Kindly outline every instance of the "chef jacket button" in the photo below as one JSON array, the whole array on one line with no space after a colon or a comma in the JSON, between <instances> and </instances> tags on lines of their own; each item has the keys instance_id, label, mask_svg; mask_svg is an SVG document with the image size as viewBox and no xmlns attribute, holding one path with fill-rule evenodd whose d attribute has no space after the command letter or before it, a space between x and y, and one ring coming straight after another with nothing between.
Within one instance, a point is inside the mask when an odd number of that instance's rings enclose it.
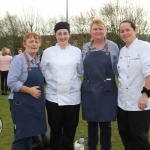
<instances>
[{"instance_id":1,"label":"chef jacket button","mask_svg":"<svg viewBox=\"0 0 150 150\"><path fill-rule=\"evenodd\" d=\"M129 76L126 77L129 78Z\"/></svg>"}]
</instances>

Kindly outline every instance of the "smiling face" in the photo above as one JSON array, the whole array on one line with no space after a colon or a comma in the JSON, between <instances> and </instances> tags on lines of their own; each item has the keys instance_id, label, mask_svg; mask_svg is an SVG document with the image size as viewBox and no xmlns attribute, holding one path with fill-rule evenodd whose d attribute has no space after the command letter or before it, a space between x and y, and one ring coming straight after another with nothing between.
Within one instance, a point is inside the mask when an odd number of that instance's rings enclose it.
<instances>
[{"instance_id":1,"label":"smiling face","mask_svg":"<svg viewBox=\"0 0 150 150\"><path fill-rule=\"evenodd\" d=\"M127 47L136 39L136 30L134 26L132 27L130 23L128 22L124 22L120 24L119 30L121 39L125 42Z\"/></svg>"},{"instance_id":2,"label":"smiling face","mask_svg":"<svg viewBox=\"0 0 150 150\"><path fill-rule=\"evenodd\" d=\"M68 40L69 42L70 35L67 29L60 29L59 31L58 29L55 35L56 38L59 46L67 46L68 44Z\"/></svg>"},{"instance_id":3,"label":"smiling face","mask_svg":"<svg viewBox=\"0 0 150 150\"><path fill-rule=\"evenodd\" d=\"M36 54L38 51L41 44L40 40L37 38L35 38L32 36L28 38L27 37L26 41L23 42L23 46L24 46L26 50L31 56Z\"/></svg>"},{"instance_id":4,"label":"smiling face","mask_svg":"<svg viewBox=\"0 0 150 150\"><path fill-rule=\"evenodd\" d=\"M106 35L106 31L104 27L101 25L94 23L91 27L90 33L92 37L94 40L99 39L104 39L105 35Z\"/></svg>"}]
</instances>

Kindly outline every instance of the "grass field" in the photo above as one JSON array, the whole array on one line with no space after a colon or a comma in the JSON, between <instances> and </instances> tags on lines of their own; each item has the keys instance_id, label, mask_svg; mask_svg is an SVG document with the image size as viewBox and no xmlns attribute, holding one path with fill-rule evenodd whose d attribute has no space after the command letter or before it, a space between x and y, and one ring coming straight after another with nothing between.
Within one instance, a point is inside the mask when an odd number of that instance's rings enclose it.
<instances>
[{"instance_id":1,"label":"grass field","mask_svg":"<svg viewBox=\"0 0 150 150\"><path fill-rule=\"evenodd\" d=\"M11 116L9 108L9 103L7 99L8 96L4 96L0 95L0 118L2 119L3 123L3 130L1 134L0 135L0 150L10 150L12 139L13 141L13 124L11 118ZM80 115L79 122L76 133L75 140L75 141L79 139L81 137L79 136L84 136L85 140L85 150L88 150L87 145L87 137L88 139L87 132L87 122L83 120L82 121L82 117L81 108L80 110ZM121 141L118 131L117 124L117 122L112 122L112 149L110 150L124 150L124 148ZM98 144L98 150L100 150L100 144ZM117 83L119 82L116 79ZM48 130L50 130L49 128L48 126ZM82 81L82 78L81 79Z\"/></svg>"},{"instance_id":2,"label":"grass field","mask_svg":"<svg viewBox=\"0 0 150 150\"><path fill-rule=\"evenodd\" d=\"M0 94L0 118L2 119L3 123L3 130L1 134L0 135L0 150L10 150L11 143L13 139L13 124L11 118L11 116L9 108L9 103L7 99L7 96L1 96ZM80 118L79 123L76 134L75 139L75 141L79 139L80 136L84 136L85 140L85 150L87 150L87 122L83 120L82 119L82 115L80 110ZM112 150L123 150L123 146L122 144L119 136L117 127L116 122L113 122L112 125ZM99 147L101 146L97 146ZM101 148L97 148L99 149ZM49 128L48 129L49 131Z\"/></svg>"}]
</instances>

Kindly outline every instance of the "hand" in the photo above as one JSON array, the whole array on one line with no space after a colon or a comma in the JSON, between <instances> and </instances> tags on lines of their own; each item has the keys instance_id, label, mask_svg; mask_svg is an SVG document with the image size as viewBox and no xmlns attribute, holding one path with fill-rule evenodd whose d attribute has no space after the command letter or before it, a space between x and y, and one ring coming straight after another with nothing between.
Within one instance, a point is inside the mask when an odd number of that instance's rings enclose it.
<instances>
[{"instance_id":1,"label":"hand","mask_svg":"<svg viewBox=\"0 0 150 150\"><path fill-rule=\"evenodd\" d=\"M138 105L139 109L145 110L143 109L147 108L148 104L148 97L146 93L143 93L138 103Z\"/></svg>"},{"instance_id":2,"label":"hand","mask_svg":"<svg viewBox=\"0 0 150 150\"><path fill-rule=\"evenodd\" d=\"M29 90L29 94L38 99L41 95L41 91L39 90L39 86L33 86L35 87L31 87Z\"/></svg>"}]
</instances>

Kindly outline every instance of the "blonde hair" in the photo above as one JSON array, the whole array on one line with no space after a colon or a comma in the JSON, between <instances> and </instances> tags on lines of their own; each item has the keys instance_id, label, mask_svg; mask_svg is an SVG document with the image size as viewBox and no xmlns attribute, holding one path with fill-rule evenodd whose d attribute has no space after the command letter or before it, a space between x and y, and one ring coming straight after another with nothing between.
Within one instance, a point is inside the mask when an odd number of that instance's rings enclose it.
<instances>
[{"instance_id":1,"label":"blonde hair","mask_svg":"<svg viewBox=\"0 0 150 150\"><path fill-rule=\"evenodd\" d=\"M36 39L39 39L40 43L42 42L41 36L37 33L35 32L30 32L26 34L23 38L23 43L25 43L27 39L29 39L33 37Z\"/></svg>"},{"instance_id":2,"label":"blonde hair","mask_svg":"<svg viewBox=\"0 0 150 150\"><path fill-rule=\"evenodd\" d=\"M4 47L0 50L2 51L2 56L5 56L9 54L9 52L8 48Z\"/></svg>"},{"instance_id":3,"label":"blonde hair","mask_svg":"<svg viewBox=\"0 0 150 150\"><path fill-rule=\"evenodd\" d=\"M90 31L92 28L93 24L98 24L96 25L102 26L106 31L106 27L104 21L99 19L94 19L90 24Z\"/></svg>"},{"instance_id":4,"label":"blonde hair","mask_svg":"<svg viewBox=\"0 0 150 150\"><path fill-rule=\"evenodd\" d=\"M103 29L104 27L105 33L105 39L106 37L106 27L104 21L99 19L94 19L90 24L90 31L92 28L93 24L95 24L102 27ZM92 36L90 40L92 41L93 40Z\"/></svg>"}]
</instances>

